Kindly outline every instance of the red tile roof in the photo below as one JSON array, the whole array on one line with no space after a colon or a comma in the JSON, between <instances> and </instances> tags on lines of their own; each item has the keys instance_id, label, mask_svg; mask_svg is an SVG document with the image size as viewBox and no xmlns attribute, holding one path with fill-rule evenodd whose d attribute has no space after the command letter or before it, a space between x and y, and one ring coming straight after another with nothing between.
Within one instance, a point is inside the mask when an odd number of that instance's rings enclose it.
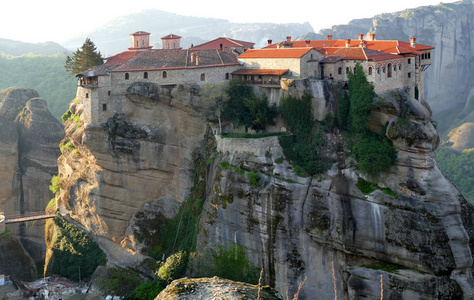
<instances>
[{"instance_id":1,"label":"red tile roof","mask_svg":"<svg viewBox=\"0 0 474 300\"><path fill-rule=\"evenodd\" d=\"M130 36L145 35L150 35L150 33L143 31L138 31L136 32L135 32L131 34L130 35Z\"/></svg>"},{"instance_id":2,"label":"red tile roof","mask_svg":"<svg viewBox=\"0 0 474 300\"><path fill-rule=\"evenodd\" d=\"M415 52L413 51L429 50L434 49L434 47L416 43L414 49L409 42L406 42L394 40L390 40L370 41L364 40L366 48L374 50L382 51L390 53L403 54L407 54ZM315 48L340 47L346 47L346 40L311 40L309 46ZM293 48L303 48L308 47L305 41L291 41L293 44ZM350 41L349 46L352 47L359 47L361 40L355 39ZM264 48L277 48L277 43L275 43Z\"/></svg>"},{"instance_id":3,"label":"red tile roof","mask_svg":"<svg viewBox=\"0 0 474 300\"><path fill-rule=\"evenodd\" d=\"M178 39L182 37L174 34L170 34L166 36L161 38L162 40L165 39Z\"/></svg>"},{"instance_id":4,"label":"red tile roof","mask_svg":"<svg viewBox=\"0 0 474 300\"><path fill-rule=\"evenodd\" d=\"M256 44L254 43L237 40L224 37L220 37L214 40L189 48L194 50L199 49L220 49L220 45L222 44L223 48L236 47L246 47L251 48Z\"/></svg>"},{"instance_id":5,"label":"red tile roof","mask_svg":"<svg viewBox=\"0 0 474 300\"><path fill-rule=\"evenodd\" d=\"M313 48L281 48L277 49L271 48L265 48L263 49L252 49L248 50L239 56L238 57L239 59L258 58L300 58L311 50Z\"/></svg>"},{"instance_id":6,"label":"red tile roof","mask_svg":"<svg viewBox=\"0 0 474 300\"><path fill-rule=\"evenodd\" d=\"M119 66L122 65L127 62L132 58L139 52L137 51L124 51L124 52L117 54L111 57L105 58L106 62L105 64L108 65L115 65Z\"/></svg>"},{"instance_id":7,"label":"red tile roof","mask_svg":"<svg viewBox=\"0 0 474 300\"><path fill-rule=\"evenodd\" d=\"M274 75L279 76L284 75L287 71L288 73L289 69L243 69L235 71L231 74L236 75Z\"/></svg>"}]
</instances>

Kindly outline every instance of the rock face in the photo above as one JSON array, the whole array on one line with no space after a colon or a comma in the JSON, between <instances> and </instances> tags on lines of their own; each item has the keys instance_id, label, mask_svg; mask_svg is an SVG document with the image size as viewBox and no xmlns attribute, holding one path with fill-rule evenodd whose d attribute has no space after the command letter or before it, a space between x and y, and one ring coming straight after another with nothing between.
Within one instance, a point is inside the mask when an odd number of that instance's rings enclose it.
<instances>
[{"instance_id":1,"label":"rock face","mask_svg":"<svg viewBox=\"0 0 474 300\"><path fill-rule=\"evenodd\" d=\"M456 150L461 151L474 148L474 122L469 122L471 123L466 123L454 129L448 134L449 142L452 142L453 144L451 147Z\"/></svg>"},{"instance_id":2,"label":"rock face","mask_svg":"<svg viewBox=\"0 0 474 300\"><path fill-rule=\"evenodd\" d=\"M291 294L295 292L299 283L308 277L299 299L312 299L316 293L322 300L334 297L334 283L338 294L345 299L380 298L382 282L384 297L391 299L407 299L414 295L418 298L467 299L473 294L473 240L474 234L473 209L437 168L433 152L440 142L437 133L430 121L430 110L427 104L409 98L405 91L392 91L379 97L375 102L369 124L374 131L386 127L386 134L397 148L399 156L397 164L378 178L364 178L377 185L370 191L361 191L361 177L343 145L343 137L336 132L327 135L339 153L333 153L334 165L330 171L314 179L298 177L289 162L277 160L284 155L278 143L266 144L265 155L243 153L237 144L226 148L235 150L218 154L208 179L209 191L200 224L201 231L198 236L198 252L205 252L218 246L236 243L246 248L247 257L255 266L263 266L266 275L265 282L281 292L289 285ZM259 185L252 187L247 176L233 168L219 168L222 161L248 172L258 172Z\"/></svg>"},{"instance_id":3,"label":"rock face","mask_svg":"<svg viewBox=\"0 0 474 300\"><path fill-rule=\"evenodd\" d=\"M208 299L230 300L237 299L245 299L254 300L258 299L265 300L283 300L283 297L274 290L267 286L261 288L260 293L258 287L258 286L238 282L234 282L230 280L215 277L213 278L184 279L175 280L164 289L154 300L179 300Z\"/></svg>"},{"instance_id":4,"label":"rock face","mask_svg":"<svg viewBox=\"0 0 474 300\"><path fill-rule=\"evenodd\" d=\"M15 279L26 281L32 281L37 279L37 272L35 264L18 239L7 230L5 233L0 234L0 249L1 253L0 258L0 274L13 275Z\"/></svg>"},{"instance_id":5,"label":"rock face","mask_svg":"<svg viewBox=\"0 0 474 300\"><path fill-rule=\"evenodd\" d=\"M134 214L143 210L160 213L169 219L175 215L179 206L189 194L193 184L193 163L199 151L207 129L204 119L213 112L208 110L210 104L199 98L197 94L198 90L195 86L178 86L165 88L137 85L129 89L124 105L124 113L116 115L103 124L82 126L71 118L66 124L66 137L62 143L64 151L58 161L61 184L61 200L67 213L89 231L95 234L100 245L107 252L109 261L125 266L134 266L146 257L139 254L142 246L137 240ZM76 115L81 115L81 108L72 103L71 112Z\"/></svg>"},{"instance_id":6,"label":"rock face","mask_svg":"<svg viewBox=\"0 0 474 300\"><path fill-rule=\"evenodd\" d=\"M49 201L53 196L49 189L51 177L57 173L57 166L56 161L59 154L58 145L64 134L63 127L48 111L46 101L40 98L36 91L23 88L10 88L0 92L0 137L1 141L0 152L1 167L0 186L0 206L7 216L33 212L40 212L44 210ZM44 241L44 228L41 221L32 226L12 224L8 225L11 230L20 240L28 252L32 255L35 260L40 261L44 258L46 248Z\"/></svg>"},{"instance_id":7,"label":"rock face","mask_svg":"<svg viewBox=\"0 0 474 300\"><path fill-rule=\"evenodd\" d=\"M307 277L299 299L332 298L335 292L344 299L379 298L381 283L386 299L461 299L473 294L473 264L474 238L473 209L438 169L433 154L439 143L438 135L431 121L431 111L427 103L410 98L405 90L397 90L381 95L374 101L369 126L375 132L384 129L398 151L398 163L378 178L368 178L359 173L347 147L344 136L336 129L326 133L331 149L328 159L334 162L329 171L315 178L299 177L290 163L285 160L277 138L270 137L248 143L265 149L254 149L242 140L216 138L218 152L211 153L212 157L203 159L207 164L206 172L198 174L205 183L204 209L200 217L196 251L202 253L235 243L245 248L246 258L254 267L264 267L265 283L283 293L289 285L289 294L295 294L299 284ZM134 86L125 98L123 114L118 114L103 124L82 126L80 119L81 108L71 102L70 110L74 114L66 124L66 137L62 143L63 153L58 161L61 179L61 201L68 214L91 233L106 252L110 262L127 267L137 267L146 257L140 253L144 246L136 238L143 233L137 224L144 215L160 214L167 218L174 217L193 187L194 166L204 141L209 139L206 121L213 118L212 105L199 97L195 86L178 86L163 88ZM288 83L288 94L300 95L306 89L324 91L315 100L315 117L326 115L329 110L335 116L331 90L318 80ZM371 190L362 187L372 181Z\"/></svg>"}]
</instances>

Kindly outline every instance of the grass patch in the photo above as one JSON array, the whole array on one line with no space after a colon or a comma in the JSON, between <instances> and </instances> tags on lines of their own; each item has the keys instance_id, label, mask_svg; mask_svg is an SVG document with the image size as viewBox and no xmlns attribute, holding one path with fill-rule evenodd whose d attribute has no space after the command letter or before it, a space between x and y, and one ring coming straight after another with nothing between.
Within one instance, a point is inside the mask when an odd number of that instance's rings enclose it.
<instances>
[{"instance_id":1,"label":"grass patch","mask_svg":"<svg viewBox=\"0 0 474 300\"><path fill-rule=\"evenodd\" d=\"M389 263L385 262L381 262L374 264L362 265L362 267L371 269L376 270L380 270L391 273L397 273L398 270L408 269L406 267L396 264Z\"/></svg>"},{"instance_id":2,"label":"grass patch","mask_svg":"<svg viewBox=\"0 0 474 300\"><path fill-rule=\"evenodd\" d=\"M390 188L386 188L378 186L377 184L366 181L362 178L359 177L357 182L356 185L363 194L369 194L376 190L380 190L386 194L395 197L396 193L392 190Z\"/></svg>"}]
</instances>

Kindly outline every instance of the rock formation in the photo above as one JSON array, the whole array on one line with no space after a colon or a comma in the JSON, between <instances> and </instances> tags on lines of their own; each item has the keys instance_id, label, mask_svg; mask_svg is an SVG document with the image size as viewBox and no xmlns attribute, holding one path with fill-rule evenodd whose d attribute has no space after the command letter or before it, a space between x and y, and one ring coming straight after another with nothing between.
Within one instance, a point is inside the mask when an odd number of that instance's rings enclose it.
<instances>
[{"instance_id":1,"label":"rock formation","mask_svg":"<svg viewBox=\"0 0 474 300\"><path fill-rule=\"evenodd\" d=\"M58 161L61 181L60 201L69 215L91 233L107 254L109 261L124 267L136 267L147 258L142 252L147 243L142 241L145 231L158 231L163 218L173 218L191 193L195 176L199 177L205 202L199 223L196 251L201 253L234 243L244 247L249 263L265 271L264 282L282 292L289 286L292 295L307 276L299 299L311 299L316 293L322 299L333 298L335 291L342 298L379 298L382 284L384 297L392 299L421 298L459 299L473 294L473 264L474 238L473 209L437 168L433 152L439 144L439 137L431 121L431 111L427 103L410 98L405 91L392 91L380 96L374 101L369 127L376 132L383 128L398 150L398 163L378 178L369 178L359 173L347 147L344 135L337 130L326 133L329 144L328 159L335 162L329 171L315 178L299 177L290 163L285 159L276 137L251 142L216 139L215 151L207 151L205 172L195 172L195 164L202 151L203 142L213 138L208 132L206 122L214 118L212 104L201 99L196 86L144 86L140 84L128 88L122 112L100 125L81 125L81 108L72 101L70 108L72 115L66 124L66 136L62 143L63 154ZM322 91L314 100L315 116L325 116L328 111L334 112L332 92L319 81L288 82L288 94L300 95L307 91ZM257 174L252 181L248 173ZM256 150L247 144L259 145ZM222 168L222 163L233 167Z\"/></svg>"},{"instance_id":2,"label":"rock formation","mask_svg":"<svg viewBox=\"0 0 474 300\"><path fill-rule=\"evenodd\" d=\"M174 281L165 288L154 300L179 300L208 299L230 300L237 299L245 299L254 300L258 299L265 300L281 300L284 298L274 290L267 286L263 287L259 290L258 286L238 282L234 282L230 280L214 277L215 278L183 279L179 279Z\"/></svg>"},{"instance_id":3,"label":"rock formation","mask_svg":"<svg viewBox=\"0 0 474 300\"><path fill-rule=\"evenodd\" d=\"M450 147L456 150L461 151L474 148L474 122L469 122L471 123L466 123L450 131L448 135L450 143L451 142L454 144Z\"/></svg>"},{"instance_id":4,"label":"rock formation","mask_svg":"<svg viewBox=\"0 0 474 300\"><path fill-rule=\"evenodd\" d=\"M9 216L31 212L40 212L44 210L49 201L53 196L49 189L51 177L57 173L57 166L56 161L59 154L58 144L64 134L63 127L48 111L46 101L40 98L36 91L29 89L16 87L0 91L0 136L1 142L0 155L2 175L0 181L0 206L7 217ZM20 240L25 248L36 261L41 261L44 257L45 252L44 233L42 222L38 222L31 226L14 224L8 225L11 230Z\"/></svg>"},{"instance_id":5,"label":"rock formation","mask_svg":"<svg viewBox=\"0 0 474 300\"><path fill-rule=\"evenodd\" d=\"M18 239L8 230L1 234L0 235L0 274L5 274L14 276L15 279L26 281L34 281L37 277L37 272L35 264L30 255L26 251Z\"/></svg>"}]
</instances>

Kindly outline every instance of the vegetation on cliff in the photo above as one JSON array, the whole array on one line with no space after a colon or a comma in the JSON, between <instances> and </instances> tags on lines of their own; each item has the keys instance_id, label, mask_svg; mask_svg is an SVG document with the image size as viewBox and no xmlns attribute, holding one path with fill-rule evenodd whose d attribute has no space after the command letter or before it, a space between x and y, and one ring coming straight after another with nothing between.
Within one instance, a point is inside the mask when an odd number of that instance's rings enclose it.
<instances>
[{"instance_id":1,"label":"vegetation on cliff","mask_svg":"<svg viewBox=\"0 0 474 300\"><path fill-rule=\"evenodd\" d=\"M474 160L474 149L467 149L461 152L451 149L446 143L438 148L436 153L437 157L436 159L439 167L453 182L458 188L465 198L473 204L474 204L474 168L473 164Z\"/></svg>"},{"instance_id":2,"label":"vegetation on cliff","mask_svg":"<svg viewBox=\"0 0 474 300\"><path fill-rule=\"evenodd\" d=\"M354 72L349 72L348 91L348 95L343 91L339 93L337 110L338 110L337 116L338 124L342 127L348 129L349 134L353 141L352 148L353 154L360 171L369 175L376 175L390 167L396 161L396 150L391 141L387 139L385 135L386 130L385 126L379 133L370 132L368 128L368 120L372 107L373 100L376 96L373 86L368 82L361 65L357 64Z\"/></svg>"},{"instance_id":3,"label":"vegetation on cliff","mask_svg":"<svg viewBox=\"0 0 474 300\"><path fill-rule=\"evenodd\" d=\"M88 237L86 233L82 231L59 214L53 219L46 222L45 232L46 242L48 246L48 251L51 256L47 257L45 267L46 273L52 273L75 280L80 280L89 279L99 265L105 265L106 261L106 256L95 242Z\"/></svg>"},{"instance_id":4,"label":"vegetation on cliff","mask_svg":"<svg viewBox=\"0 0 474 300\"><path fill-rule=\"evenodd\" d=\"M331 122L332 116L329 115L324 122L316 122L312 116L311 110L312 94L305 94L300 100L290 96L282 97L280 101L280 111L292 135L282 136L279 137L279 142L285 156L289 160L293 162L311 176L324 172L330 166L330 161L325 160L321 155L322 149L326 145L326 141L324 132L328 127L328 123Z\"/></svg>"},{"instance_id":5,"label":"vegetation on cliff","mask_svg":"<svg viewBox=\"0 0 474 300\"><path fill-rule=\"evenodd\" d=\"M266 125L274 125L274 120L278 113L277 109L275 104L270 105L266 96L257 97L252 91L251 87L244 83L235 81L231 81L226 89L227 96L222 109L221 114L224 120L230 120L238 126L245 126L246 130L250 128L256 131L265 130Z\"/></svg>"}]
</instances>

